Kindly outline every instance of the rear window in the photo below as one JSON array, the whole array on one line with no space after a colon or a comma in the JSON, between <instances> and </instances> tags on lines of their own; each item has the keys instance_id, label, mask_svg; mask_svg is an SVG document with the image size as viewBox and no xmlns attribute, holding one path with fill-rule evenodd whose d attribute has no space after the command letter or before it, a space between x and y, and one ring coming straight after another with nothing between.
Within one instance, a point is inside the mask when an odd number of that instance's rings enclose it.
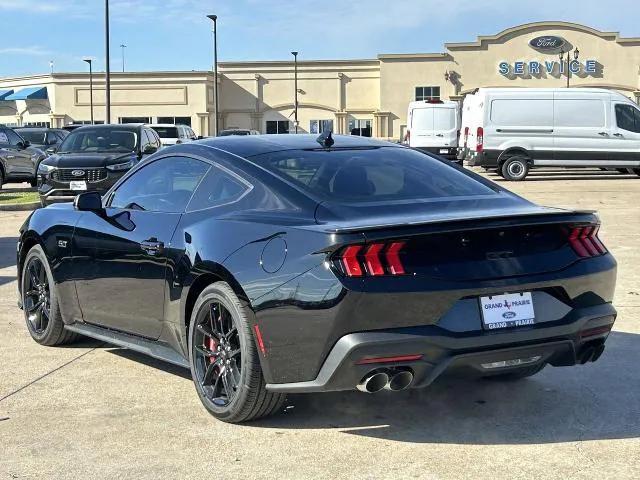
<instances>
[{"instance_id":1,"label":"rear window","mask_svg":"<svg viewBox=\"0 0 640 480\"><path fill-rule=\"evenodd\" d=\"M176 127L152 127L154 131L158 134L160 138L178 138L178 131Z\"/></svg>"},{"instance_id":2,"label":"rear window","mask_svg":"<svg viewBox=\"0 0 640 480\"><path fill-rule=\"evenodd\" d=\"M19 133L24 139L29 141L32 144L45 144L45 132L36 130L34 131L24 130L20 130Z\"/></svg>"},{"instance_id":3,"label":"rear window","mask_svg":"<svg viewBox=\"0 0 640 480\"><path fill-rule=\"evenodd\" d=\"M326 151L322 150L286 151L254 156L251 160L307 191L326 200L335 202L358 203L388 201L406 201L447 197L485 195L495 194L492 189L455 168L422 153L407 149L394 147L383 147L370 149L336 150Z\"/></svg>"}]
</instances>

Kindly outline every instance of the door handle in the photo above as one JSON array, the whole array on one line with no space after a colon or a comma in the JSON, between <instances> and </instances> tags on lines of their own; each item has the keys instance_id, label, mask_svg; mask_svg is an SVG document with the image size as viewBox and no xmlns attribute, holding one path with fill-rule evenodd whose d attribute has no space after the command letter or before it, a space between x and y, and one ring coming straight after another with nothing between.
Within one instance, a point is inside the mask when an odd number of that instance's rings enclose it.
<instances>
[{"instance_id":1,"label":"door handle","mask_svg":"<svg viewBox=\"0 0 640 480\"><path fill-rule=\"evenodd\" d=\"M442 137L445 135L441 134L436 134L437 137Z\"/></svg>"},{"instance_id":2,"label":"door handle","mask_svg":"<svg viewBox=\"0 0 640 480\"><path fill-rule=\"evenodd\" d=\"M162 252L164 245L163 243L158 241L154 238L141 242L140 246L142 250L146 253L150 255L156 255Z\"/></svg>"},{"instance_id":3,"label":"door handle","mask_svg":"<svg viewBox=\"0 0 640 480\"><path fill-rule=\"evenodd\" d=\"M603 136L608 136L610 135L606 132L599 132L598 135Z\"/></svg>"},{"instance_id":4,"label":"door handle","mask_svg":"<svg viewBox=\"0 0 640 480\"><path fill-rule=\"evenodd\" d=\"M614 133L613 135L616 137L623 138L624 136L623 134L619 133Z\"/></svg>"}]
</instances>

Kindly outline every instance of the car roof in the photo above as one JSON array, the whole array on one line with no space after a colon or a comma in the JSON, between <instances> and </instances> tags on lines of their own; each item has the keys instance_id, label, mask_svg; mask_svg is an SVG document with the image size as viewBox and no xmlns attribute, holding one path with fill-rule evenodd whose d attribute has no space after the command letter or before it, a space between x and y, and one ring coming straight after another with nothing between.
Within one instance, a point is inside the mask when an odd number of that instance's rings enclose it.
<instances>
[{"instance_id":1,"label":"car roof","mask_svg":"<svg viewBox=\"0 0 640 480\"><path fill-rule=\"evenodd\" d=\"M316 149L323 148L316 140L319 136L306 134L268 134L264 135L211 137L197 142L197 143L220 149L239 156L246 157L267 153L289 150ZM345 135L335 135L333 149L389 147L401 147L401 145L365 137Z\"/></svg>"},{"instance_id":2,"label":"car roof","mask_svg":"<svg viewBox=\"0 0 640 480\"><path fill-rule=\"evenodd\" d=\"M183 124L178 124L160 123L153 123L149 124L145 124L149 127L171 127L184 126L188 126Z\"/></svg>"},{"instance_id":3,"label":"car roof","mask_svg":"<svg viewBox=\"0 0 640 480\"><path fill-rule=\"evenodd\" d=\"M73 132L86 130L91 129L111 129L115 128L129 130L138 130L145 125L141 123L132 123L130 124L110 124L90 125L86 125L77 128L73 130Z\"/></svg>"}]
</instances>

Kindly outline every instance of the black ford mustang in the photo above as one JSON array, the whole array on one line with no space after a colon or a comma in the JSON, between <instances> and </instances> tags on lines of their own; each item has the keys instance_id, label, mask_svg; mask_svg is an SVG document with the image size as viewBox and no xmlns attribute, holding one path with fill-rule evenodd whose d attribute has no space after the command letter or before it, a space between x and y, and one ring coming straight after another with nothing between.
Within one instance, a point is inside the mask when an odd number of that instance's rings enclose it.
<instances>
[{"instance_id":1,"label":"black ford mustang","mask_svg":"<svg viewBox=\"0 0 640 480\"><path fill-rule=\"evenodd\" d=\"M593 213L539 207L472 173L405 147L359 137L319 138L303 135L221 137L167 148L138 164L102 197L93 191L79 195L73 204L53 205L35 212L22 227L18 247L19 283L27 327L37 343L56 346L84 335L129 348L190 368L198 394L209 413L231 423L265 416L282 408L286 393L358 389L369 392L427 386L445 371L467 371L486 376L519 378L535 374L546 365L567 366L598 360L616 316L612 302L617 264L598 238L599 220Z\"/></svg>"}]
</instances>

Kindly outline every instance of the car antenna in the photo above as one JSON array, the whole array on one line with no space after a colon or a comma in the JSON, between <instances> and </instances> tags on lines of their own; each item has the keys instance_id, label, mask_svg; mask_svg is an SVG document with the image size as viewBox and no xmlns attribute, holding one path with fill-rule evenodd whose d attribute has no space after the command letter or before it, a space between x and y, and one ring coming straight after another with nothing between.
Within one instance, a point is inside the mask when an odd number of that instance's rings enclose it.
<instances>
[{"instance_id":1,"label":"car antenna","mask_svg":"<svg viewBox=\"0 0 640 480\"><path fill-rule=\"evenodd\" d=\"M325 148L330 148L334 143L334 141L332 137L332 132L331 130L327 130L317 137L316 141L322 146Z\"/></svg>"}]
</instances>

